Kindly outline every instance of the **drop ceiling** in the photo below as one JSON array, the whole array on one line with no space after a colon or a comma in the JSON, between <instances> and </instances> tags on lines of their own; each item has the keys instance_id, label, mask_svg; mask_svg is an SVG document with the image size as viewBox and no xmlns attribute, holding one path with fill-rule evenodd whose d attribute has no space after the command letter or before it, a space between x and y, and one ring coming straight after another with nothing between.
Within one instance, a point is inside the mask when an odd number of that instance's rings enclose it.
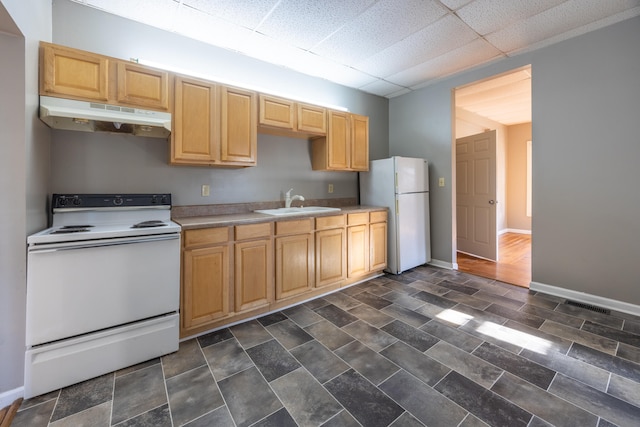
<instances>
[{"instance_id":1,"label":"drop ceiling","mask_svg":"<svg viewBox=\"0 0 640 427\"><path fill-rule=\"evenodd\" d=\"M490 62L538 48L640 15L640 0L71 0L79 3L250 56L369 93L391 98L422 88L443 78Z\"/></svg>"}]
</instances>

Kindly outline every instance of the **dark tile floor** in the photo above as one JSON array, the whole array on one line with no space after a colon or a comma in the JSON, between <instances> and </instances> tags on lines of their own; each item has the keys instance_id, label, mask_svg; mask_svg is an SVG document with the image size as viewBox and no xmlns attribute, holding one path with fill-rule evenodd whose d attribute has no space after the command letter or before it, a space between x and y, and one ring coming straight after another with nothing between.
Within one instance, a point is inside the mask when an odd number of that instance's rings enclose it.
<instances>
[{"instance_id":1,"label":"dark tile floor","mask_svg":"<svg viewBox=\"0 0 640 427\"><path fill-rule=\"evenodd\" d=\"M529 426L640 426L640 318L621 313L602 314L565 304L564 300L459 272L421 266L402 275L380 277L296 307L183 342L176 353L25 401L12 426L279 426Z\"/></svg>"}]
</instances>

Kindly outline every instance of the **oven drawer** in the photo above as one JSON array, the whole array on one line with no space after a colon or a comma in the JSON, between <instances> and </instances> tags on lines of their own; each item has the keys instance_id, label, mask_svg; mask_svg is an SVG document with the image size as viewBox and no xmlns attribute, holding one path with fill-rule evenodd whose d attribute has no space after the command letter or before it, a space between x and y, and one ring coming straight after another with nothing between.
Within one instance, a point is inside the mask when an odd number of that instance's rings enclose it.
<instances>
[{"instance_id":1,"label":"oven drawer","mask_svg":"<svg viewBox=\"0 0 640 427\"><path fill-rule=\"evenodd\" d=\"M76 248L68 246L51 250L42 249L28 252L27 279L27 319L26 342L28 346L33 346L176 311L179 305L180 240L179 234L155 240L119 242L115 244L108 241L82 242L82 247Z\"/></svg>"}]
</instances>

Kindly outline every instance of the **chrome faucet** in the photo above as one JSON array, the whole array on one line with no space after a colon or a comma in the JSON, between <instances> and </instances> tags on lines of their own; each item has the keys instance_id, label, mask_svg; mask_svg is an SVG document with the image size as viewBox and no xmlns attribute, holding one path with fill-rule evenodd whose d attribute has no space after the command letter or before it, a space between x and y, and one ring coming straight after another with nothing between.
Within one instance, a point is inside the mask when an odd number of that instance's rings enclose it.
<instances>
[{"instance_id":1,"label":"chrome faucet","mask_svg":"<svg viewBox=\"0 0 640 427\"><path fill-rule=\"evenodd\" d=\"M286 192L285 199L285 207L290 209L292 201L297 200L303 201L305 200L303 196L299 195L290 196L293 189L292 187L290 190Z\"/></svg>"}]
</instances>

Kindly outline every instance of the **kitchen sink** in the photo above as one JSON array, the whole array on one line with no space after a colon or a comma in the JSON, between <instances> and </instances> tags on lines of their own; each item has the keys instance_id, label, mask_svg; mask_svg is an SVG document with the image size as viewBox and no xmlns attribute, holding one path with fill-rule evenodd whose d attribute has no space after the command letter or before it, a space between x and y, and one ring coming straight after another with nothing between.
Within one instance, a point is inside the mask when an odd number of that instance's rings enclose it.
<instances>
[{"instance_id":1,"label":"kitchen sink","mask_svg":"<svg viewBox=\"0 0 640 427\"><path fill-rule=\"evenodd\" d=\"M340 211L340 208L325 207L315 206L309 206L305 207L297 207L283 208L260 210L256 210L253 212L276 216L297 215L303 214L326 213L324 212Z\"/></svg>"}]
</instances>

